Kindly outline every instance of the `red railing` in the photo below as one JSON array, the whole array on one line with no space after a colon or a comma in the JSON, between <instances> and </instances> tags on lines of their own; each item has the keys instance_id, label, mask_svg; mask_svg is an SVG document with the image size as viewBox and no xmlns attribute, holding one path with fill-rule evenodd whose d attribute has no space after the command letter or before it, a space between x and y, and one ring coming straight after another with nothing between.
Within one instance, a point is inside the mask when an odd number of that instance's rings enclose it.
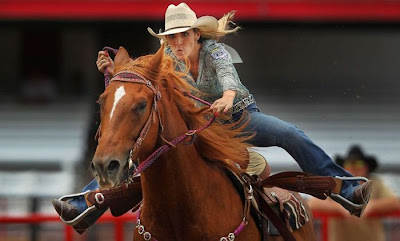
<instances>
[{"instance_id":1,"label":"red railing","mask_svg":"<svg viewBox=\"0 0 400 241\"><path fill-rule=\"evenodd\" d=\"M19 217L6 216L0 217L0 224L35 224L49 222L61 222L58 216L50 215L33 214L29 216ZM114 217L110 214L106 213L96 222L103 223L114 223L115 241L124 241L124 224L128 222L134 222L136 218L136 213L128 213L120 217ZM315 219L320 222L321 227L320 232L321 236L321 240L328 241L328 237L329 233L328 226L329 219L334 218L343 218L339 214L333 213L313 212ZM393 218L400 219L400 211L395 212L371 215L371 218ZM73 232L75 232L70 226L64 225L64 241L73 241Z\"/></svg>"},{"instance_id":2,"label":"red railing","mask_svg":"<svg viewBox=\"0 0 400 241\"><path fill-rule=\"evenodd\" d=\"M17 217L11 216L0 216L0 224L34 224L50 222L56 223L61 221L59 217L60 216L52 215L32 214L34 215ZM136 219L136 213L128 213L122 216L118 217L113 217L110 213L106 213L96 222L103 223L114 223L115 241L124 241L124 224L128 222L132 222L132 225ZM71 226L64 225L64 241L73 241L73 233L75 232Z\"/></svg>"},{"instance_id":3,"label":"red railing","mask_svg":"<svg viewBox=\"0 0 400 241\"><path fill-rule=\"evenodd\" d=\"M338 213L331 213L314 211L313 214L315 220L319 221L321 225L321 230L320 228L321 236L321 240L324 241L328 241L329 237L329 232L328 228L329 220L333 218L339 219L342 218L344 219L345 217ZM367 218L382 218L380 219L389 218L393 218L400 219L400 211L395 211L397 212L383 213L378 213L372 214Z\"/></svg>"}]
</instances>

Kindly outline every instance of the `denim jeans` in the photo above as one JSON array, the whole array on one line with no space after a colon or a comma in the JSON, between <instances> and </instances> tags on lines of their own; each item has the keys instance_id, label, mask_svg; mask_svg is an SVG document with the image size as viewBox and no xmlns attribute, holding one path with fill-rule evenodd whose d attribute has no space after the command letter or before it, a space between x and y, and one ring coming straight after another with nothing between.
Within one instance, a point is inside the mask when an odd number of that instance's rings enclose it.
<instances>
[{"instance_id":1,"label":"denim jeans","mask_svg":"<svg viewBox=\"0 0 400 241\"><path fill-rule=\"evenodd\" d=\"M251 144L258 147L269 147L274 146L281 147L293 157L303 171L309 173L322 176L352 176L352 175L333 162L331 158L306 135L294 125L281 120L275 117L261 113L255 102L246 108L247 112L249 112L249 121L246 131L255 132L255 136L248 142ZM340 194L347 199L352 201L353 191L358 185L358 183L354 181L344 181ZM239 112L232 115L232 121L238 120L241 116L243 112Z\"/></svg>"},{"instance_id":2,"label":"denim jeans","mask_svg":"<svg viewBox=\"0 0 400 241\"><path fill-rule=\"evenodd\" d=\"M85 216L81 222L85 222L90 226L96 222L102 215L107 209L97 209ZM83 195L75 197L73 199L69 201L69 203L76 207L80 213L84 212L88 207L86 203L86 201ZM84 192L90 190L92 191L100 187L96 179L93 179L90 183L81 190L81 192Z\"/></svg>"}]
</instances>

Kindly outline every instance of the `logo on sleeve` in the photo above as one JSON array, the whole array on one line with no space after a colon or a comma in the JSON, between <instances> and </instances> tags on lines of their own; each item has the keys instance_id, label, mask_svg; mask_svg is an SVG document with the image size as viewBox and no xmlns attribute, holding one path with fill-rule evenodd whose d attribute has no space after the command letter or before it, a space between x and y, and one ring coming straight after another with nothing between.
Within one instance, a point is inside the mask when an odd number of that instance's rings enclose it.
<instances>
[{"instance_id":1,"label":"logo on sleeve","mask_svg":"<svg viewBox=\"0 0 400 241\"><path fill-rule=\"evenodd\" d=\"M223 59L227 59L228 57L228 56L227 52L220 48L216 48L212 50L211 53L212 58L214 58L216 60Z\"/></svg>"}]
</instances>

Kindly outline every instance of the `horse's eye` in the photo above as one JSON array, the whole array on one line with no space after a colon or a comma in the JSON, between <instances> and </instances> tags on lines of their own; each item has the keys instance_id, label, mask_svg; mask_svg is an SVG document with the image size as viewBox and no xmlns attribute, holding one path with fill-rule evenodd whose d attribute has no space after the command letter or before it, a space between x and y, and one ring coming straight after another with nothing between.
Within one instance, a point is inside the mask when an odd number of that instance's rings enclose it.
<instances>
[{"instance_id":1,"label":"horse's eye","mask_svg":"<svg viewBox=\"0 0 400 241\"><path fill-rule=\"evenodd\" d=\"M144 102L139 103L137 107L138 112L139 111L142 111L146 108L147 104L148 103L144 101Z\"/></svg>"}]
</instances>

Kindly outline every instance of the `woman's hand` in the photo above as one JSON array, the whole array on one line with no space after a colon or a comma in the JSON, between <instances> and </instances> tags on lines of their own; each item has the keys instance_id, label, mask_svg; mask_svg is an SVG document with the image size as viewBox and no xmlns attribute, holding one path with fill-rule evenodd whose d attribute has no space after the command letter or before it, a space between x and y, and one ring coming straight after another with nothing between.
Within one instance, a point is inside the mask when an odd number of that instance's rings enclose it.
<instances>
[{"instance_id":1,"label":"woman's hand","mask_svg":"<svg viewBox=\"0 0 400 241\"><path fill-rule=\"evenodd\" d=\"M109 56L107 52L103 51L99 51L98 53L98 57L96 63L97 67L100 72L104 74L106 69L110 77L112 77L114 74L114 63L110 56Z\"/></svg>"},{"instance_id":2,"label":"woman's hand","mask_svg":"<svg viewBox=\"0 0 400 241\"><path fill-rule=\"evenodd\" d=\"M216 114L220 114L221 112L226 113L232 108L234 99L236 95L236 91L232 90L226 90L221 98L217 100L211 105L210 109Z\"/></svg>"}]
</instances>

